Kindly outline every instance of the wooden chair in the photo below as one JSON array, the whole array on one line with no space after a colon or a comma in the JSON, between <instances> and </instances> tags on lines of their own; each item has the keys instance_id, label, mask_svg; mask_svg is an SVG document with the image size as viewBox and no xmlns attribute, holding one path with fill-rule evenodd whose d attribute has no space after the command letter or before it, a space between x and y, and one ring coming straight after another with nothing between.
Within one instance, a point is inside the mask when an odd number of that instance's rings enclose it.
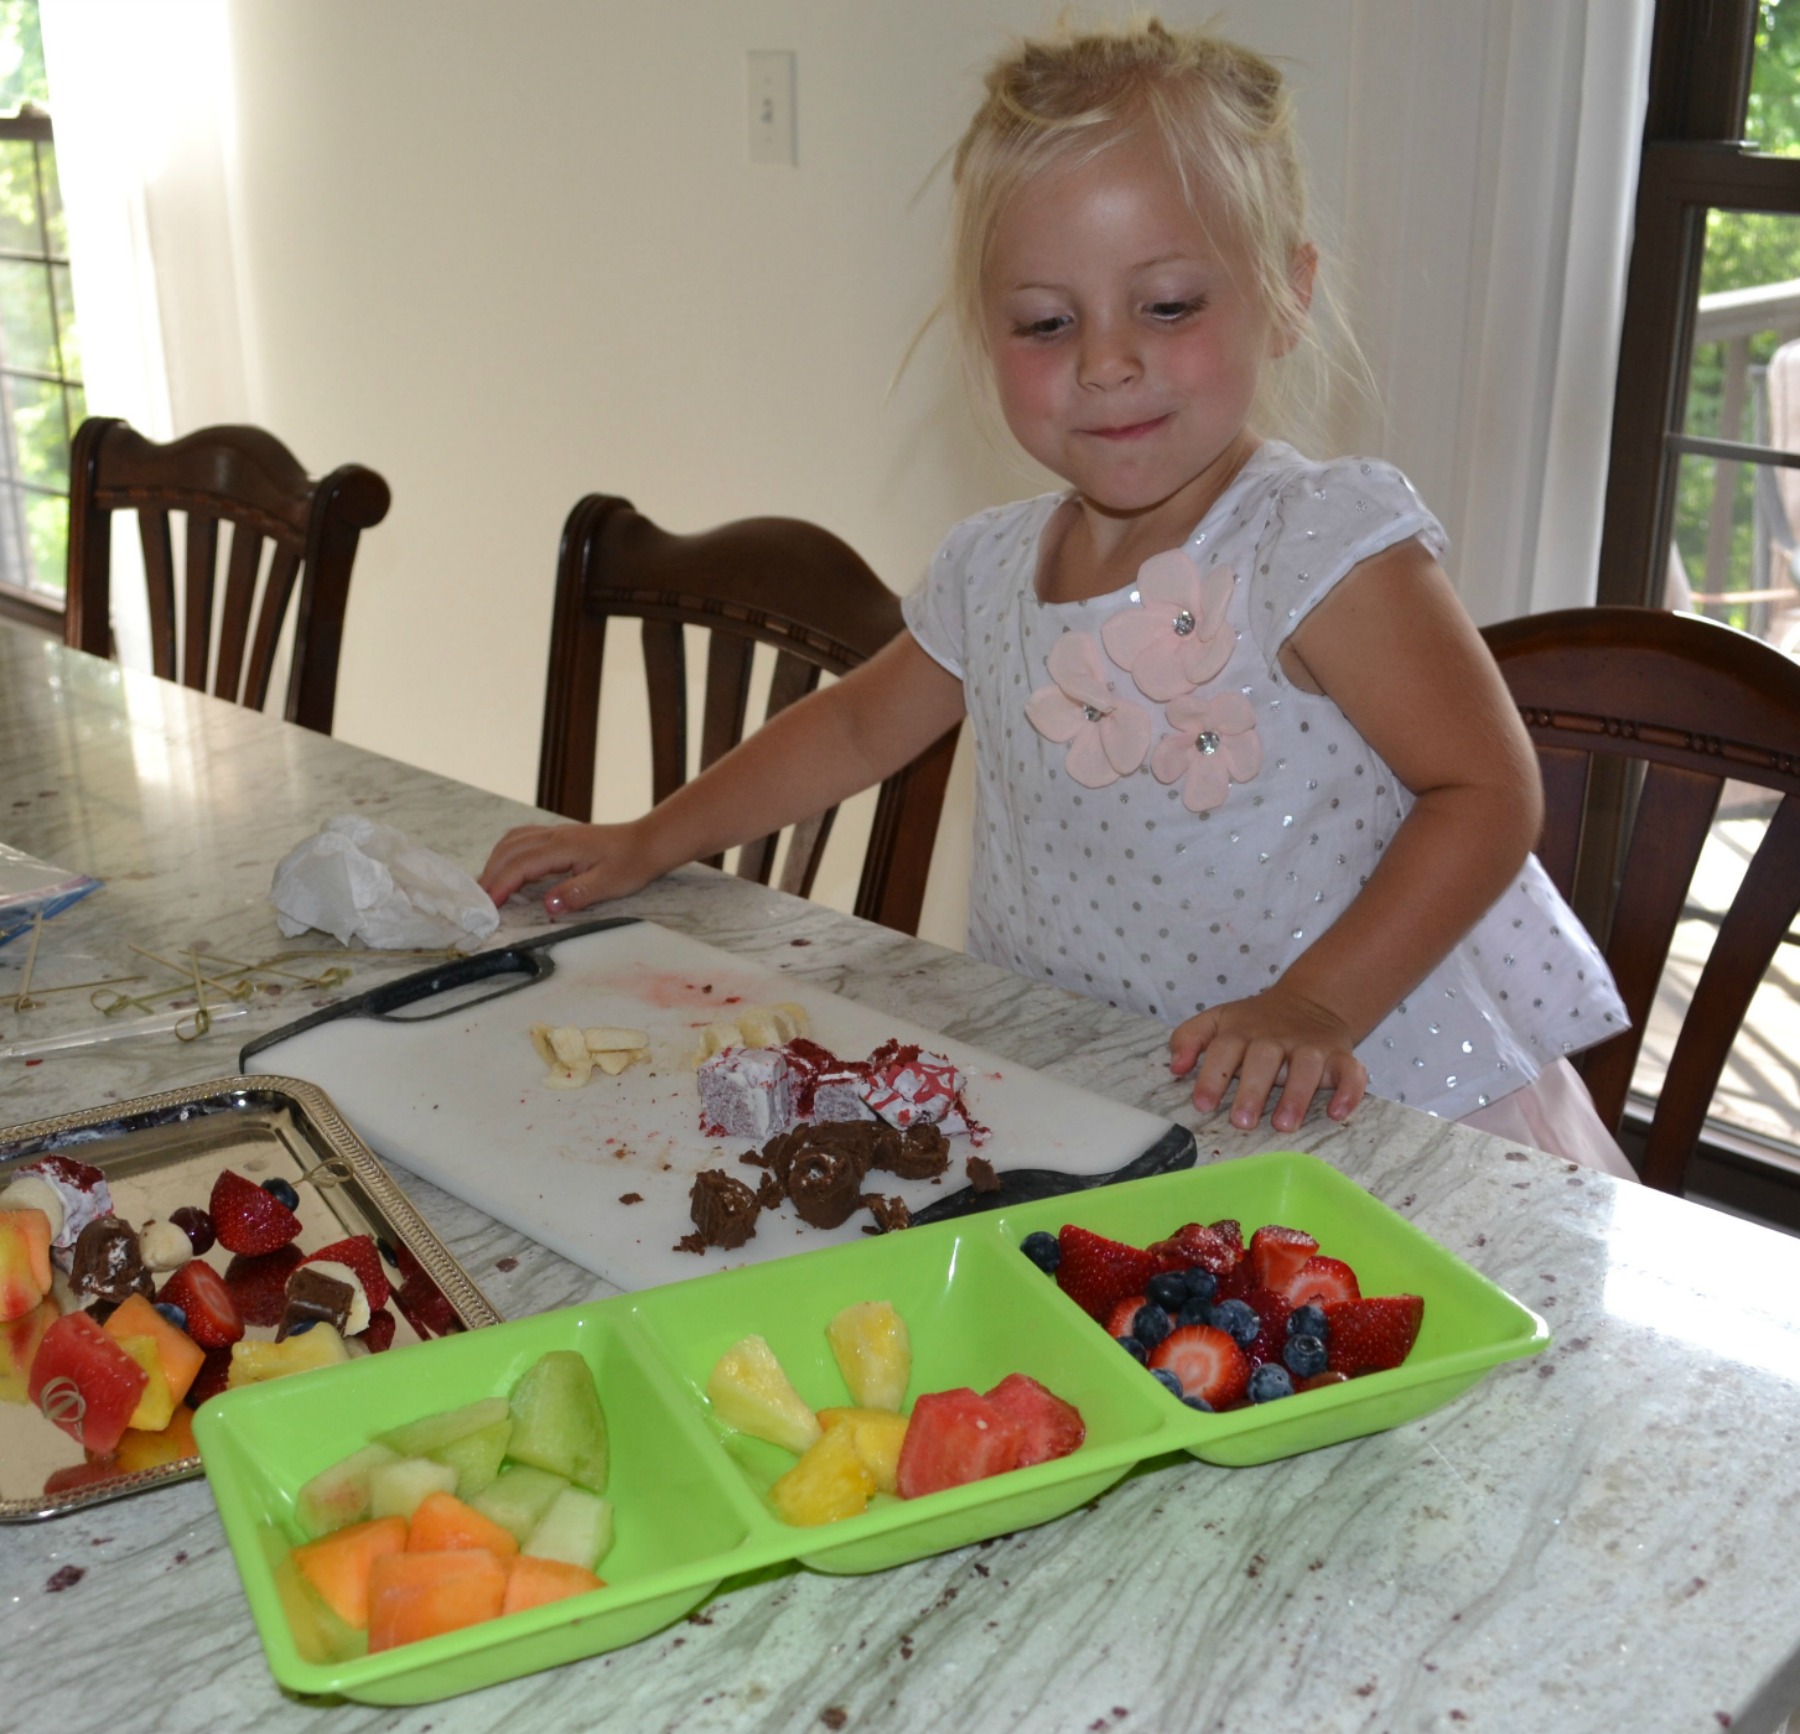
<instances>
[{"instance_id":1,"label":"wooden chair","mask_svg":"<svg viewBox=\"0 0 1800 1734\"><path fill-rule=\"evenodd\" d=\"M254 426L204 428L167 444L155 444L118 418L89 418L72 442L65 641L102 657L114 653L110 607L112 514L136 512L148 588L153 668L157 675L259 709L266 703L283 622L298 589L285 710L287 720L330 734L350 575L360 533L386 516L391 495L383 477L360 465L346 464L315 483L279 439ZM185 517L183 569L178 591L170 519ZM222 593L216 579L220 526L231 526L230 548ZM265 540L272 546L266 578L257 592Z\"/></svg>"},{"instance_id":2,"label":"wooden chair","mask_svg":"<svg viewBox=\"0 0 1800 1734\"><path fill-rule=\"evenodd\" d=\"M650 707L653 799L662 801L685 783L689 736L684 625L710 629L698 763L703 770L741 740L745 732L753 651L761 643L778 652L764 719L816 688L822 671L839 676L867 660L904 628L899 602L848 544L814 524L783 518L755 518L688 536L666 532L621 498L590 494L577 503L565 522L559 555L537 794L538 805L578 821L590 819L606 623L615 616L640 619ZM956 736L954 729L881 786L855 907L857 915L906 932L916 931ZM836 809L792 827L779 888L804 897L810 894ZM740 848L737 873L768 884L779 841L773 835Z\"/></svg>"},{"instance_id":3,"label":"wooden chair","mask_svg":"<svg viewBox=\"0 0 1800 1734\"><path fill-rule=\"evenodd\" d=\"M1574 888L1590 772L1602 757L1629 761L1642 771L1628 815L1608 933L1597 934L1631 1017L1632 1028L1575 1058L1603 1120L1618 1130L1645 1027L1697 863L1727 778L1778 792L1780 804L1723 920L1681 1028L1654 1112L1640 1168L1648 1185L1679 1193L1717 1084L1754 994L1800 910L1800 665L1758 640L1719 623L1647 608L1609 606L1563 610L1497 624L1483 630L1537 748L1545 788L1546 822L1538 856L1565 897Z\"/></svg>"}]
</instances>

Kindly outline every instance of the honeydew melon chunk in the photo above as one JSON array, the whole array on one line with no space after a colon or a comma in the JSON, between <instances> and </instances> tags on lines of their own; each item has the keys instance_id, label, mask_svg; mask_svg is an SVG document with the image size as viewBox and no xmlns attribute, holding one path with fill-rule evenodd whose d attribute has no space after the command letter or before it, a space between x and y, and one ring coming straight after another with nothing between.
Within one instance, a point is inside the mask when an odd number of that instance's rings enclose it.
<instances>
[{"instance_id":1,"label":"honeydew melon chunk","mask_svg":"<svg viewBox=\"0 0 1800 1734\"><path fill-rule=\"evenodd\" d=\"M557 1495L569 1487L567 1478L530 1465L515 1464L504 1467L493 1482L469 1501L475 1509L504 1527L523 1543Z\"/></svg>"},{"instance_id":2,"label":"honeydew melon chunk","mask_svg":"<svg viewBox=\"0 0 1800 1734\"><path fill-rule=\"evenodd\" d=\"M369 1476L370 1503L369 1516L375 1518L398 1516L410 1519L419 1504L432 1492L455 1493L456 1469L430 1459L401 1457L392 1462L372 1467Z\"/></svg>"},{"instance_id":3,"label":"honeydew melon chunk","mask_svg":"<svg viewBox=\"0 0 1800 1734\"><path fill-rule=\"evenodd\" d=\"M319 1472L301 1487L296 1500L296 1512L309 1537L316 1538L370 1516L370 1476L375 1468L398 1461L400 1455L384 1444L371 1443Z\"/></svg>"},{"instance_id":4,"label":"honeydew melon chunk","mask_svg":"<svg viewBox=\"0 0 1800 1734\"><path fill-rule=\"evenodd\" d=\"M377 1439L403 1457L422 1457L432 1455L448 1444L507 1419L510 1411L507 1399L495 1397L481 1400L450 1410L437 1413L376 1435Z\"/></svg>"},{"instance_id":5,"label":"honeydew melon chunk","mask_svg":"<svg viewBox=\"0 0 1800 1734\"><path fill-rule=\"evenodd\" d=\"M557 1494L520 1546L523 1554L593 1569L611 1548L613 1537L613 1518L611 1501L578 1487L570 1487Z\"/></svg>"},{"instance_id":6,"label":"honeydew melon chunk","mask_svg":"<svg viewBox=\"0 0 1800 1734\"><path fill-rule=\"evenodd\" d=\"M515 1462L550 1471L596 1493L605 1492L609 1458L607 1432L591 1369L585 1359L575 1350L554 1350L546 1352L516 1383L510 1400L515 1427L506 1453Z\"/></svg>"},{"instance_id":7,"label":"honeydew melon chunk","mask_svg":"<svg viewBox=\"0 0 1800 1734\"><path fill-rule=\"evenodd\" d=\"M461 1436L424 1454L455 1469L457 1476L456 1497L467 1502L491 1484L499 1473L513 1429L513 1420L508 1414L492 1424Z\"/></svg>"}]
</instances>

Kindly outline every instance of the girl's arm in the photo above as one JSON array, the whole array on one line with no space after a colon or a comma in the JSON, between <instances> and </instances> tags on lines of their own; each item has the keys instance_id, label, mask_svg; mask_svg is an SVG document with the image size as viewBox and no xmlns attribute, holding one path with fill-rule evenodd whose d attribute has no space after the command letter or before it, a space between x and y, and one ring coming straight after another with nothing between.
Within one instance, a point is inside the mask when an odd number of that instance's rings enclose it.
<instances>
[{"instance_id":1,"label":"girl's arm","mask_svg":"<svg viewBox=\"0 0 1800 1734\"><path fill-rule=\"evenodd\" d=\"M498 905L531 880L567 874L545 892L545 908L552 915L628 894L672 868L763 836L834 805L902 768L964 715L962 683L924 653L910 632L903 632L866 664L782 711L716 763L635 822L615 825L565 824L514 828L494 846L480 883Z\"/></svg>"},{"instance_id":2,"label":"girl's arm","mask_svg":"<svg viewBox=\"0 0 1800 1734\"><path fill-rule=\"evenodd\" d=\"M1414 805L1358 896L1268 991L1214 1008L1180 1025L1171 1041L1171 1069L1183 1075L1203 1052L1192 1099L1202 1112L1216 1108L1232 1076L1239 1080L1231 1121L1242 1129L1256 1125L1284 1066L1287 1073L1272 1120L1278 1131L1297 1128L1317 1087L1332 1088L1328 1114L1342 1120L1365 1093L1366 1073L1351 1051L1448 952L1512 881L1537 838L1542 820L1541 787L1533 749L1499 671L1439 565L1414 539L1363 562L1302 623L1283 650L1284 669L1298 684L1329 696L1416 798Z\"/></svg>"}]
</instances>

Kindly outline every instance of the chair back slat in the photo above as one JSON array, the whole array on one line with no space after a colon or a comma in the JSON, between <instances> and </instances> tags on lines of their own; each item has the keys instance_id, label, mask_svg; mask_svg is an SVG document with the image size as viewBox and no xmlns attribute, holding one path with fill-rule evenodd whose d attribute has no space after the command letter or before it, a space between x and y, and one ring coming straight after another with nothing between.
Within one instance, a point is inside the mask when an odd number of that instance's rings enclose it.
<instances>
[{"instance_id":1,"label":"chair back slat","mask_svg":"<svg viewBox=\"0 0 1800 1734\"><path fill-rule=\"evenodd\" d=\"M186 522L184 567L182 647L183 683L196 691L206 691L211 652L213 609L219 523L216 518L189 512Z\"/></svg>"},{"instance_id":2,"label":"chair back slat","mask_svg":"<svg viewBox=\"0 0 1800 1734\"><path fill-rule=\"evenodd\" d=\"M693 535L671 535L617 497L591 495L576 503L565 523L559 556L538 783L538 804L581 821L591 817L600 660L584 650L598 624L616 616L640 621L651 714L653 796L661 802L685 781L688 742L682 626L709 631L705 705L700 719L699 764L708 766L743 739L754 649L764 643L778 653L766 717L813 689L822 673L842 674L871 657L904 628L897 599L846 544L817 526L790 519L749 519ZM916 932L956 731L883 784L856 902L856 913L908 932ZM774 838L740 847L736 871L766 883L779 857L782 889L810 892L832 824L828 811L788 829L785 853Z\"/></svg>"},{"instance_id":3,"label":"chair back slat","mask_svg":"<svg viewBox=\"0 0 1800 1734\"><path fill-rule=\"evenodd\" d=\"M244 679L244 702L259 709L265 706L273 676L279 637L300 568L301 550L283 542L275 547L265 585L262 602L257 611L253 636L247 652Z\"/></svg>"},{"instance_id":4,"label":"chair back slat","mask_svg":"<svg viewBox=\"0 0 1800 1734\"><path fill-rule=\"evenodd\" d=\"M65 642L94 654L112 653L110 519L121 511L137 515L148 591L153 667L164 678L177 678L177 620L181 624L179 667L187 685L219 694L260 708L267 700L278 642L291 606L295 625L285 716L322 732L330 732L350 572L361 532L384 519L391 499L383 478L359 465L344 465L315 484L282 442L258 427L205 428L164 445L152 442L115 417L83 422L73 442ZM169 527L173 513L187 520L179 603ZM224 585L217 577L219 528L232 526L231 553ZM274 547L259 609L252 602L264 540Z\"/></svg>"},{"instance_id":5,"label":"chair back slat","mask_svg":"<svg viewBox=\"0 0 1800 1734\"><path fill-rule=\"evenodd\" d=\"M1572 899L1582 831L1591 760L1587 751L1540 748L1539 759L1544 791L1545 823L1537 854L1563 898Z\"/></svg>"},{"instance_id":6,"label":"chair back slat","mask_svg":"<svg viewBox=\"0 0 1800 1734\"><path fill-rule=\"evenodd\" d=\"M243 703L244 647L248 637L250 616L261 564L262 536L246 524L233 525L220 621L218 659L214 687L216 695Z\"/></svg>"},{"instance_id":7,"label":"chair back slat","mask_svg":"<svg viewBox=\"0 0 1800 1734\"><path fill-rule=\"evenodd\" d=\"M1528 617L1483 629L1538 752L1546 783L1546 836L1559 889L1574 869L1568 843L1575 762L1611 758L1641 767L1641 787L1627 814L1617 882L1606 922L1606 955L1634 1027L1575 1059L1603 1119L1616 1128L1622 1117L1644 1036L1727 780L1775 792L1781 804L1731 902L1680 1027L1656 1101L1640 1169L1647 1183L1678 1192L1752 998L1800 910L1800 666L1762 642L1714 622L1642 608L1595 607Z\"/></svg>"},{"instance_id":8,"label":"chair back slat","mask_svg":"<svg viewBox=\"0 0 1800 1734\"><path fill-rule=\"evenodd\" d=\"M176 614L173 551L168 511L147 508L139 513L139 534L148 594L148 613L154 674L165 679L176 679Z\"/></svg>"}]
</instances>

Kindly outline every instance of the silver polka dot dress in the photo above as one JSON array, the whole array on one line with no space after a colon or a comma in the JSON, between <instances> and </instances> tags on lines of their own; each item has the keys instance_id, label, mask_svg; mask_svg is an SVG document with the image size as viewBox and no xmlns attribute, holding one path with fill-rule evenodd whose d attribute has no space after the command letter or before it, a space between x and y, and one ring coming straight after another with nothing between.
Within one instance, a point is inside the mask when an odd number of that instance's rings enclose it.
<instances>
[{"instance_id":1,"label":"silver polka dot dress","mask_svg":"<svg viewBox=\"0 0 1800 1734\"><path fill-rule=\"evenodd\" d=\"M1041 604L1034 593L1039 536L1064 495L1048 495L982 513L952 530L904 610L923 649L963 682L978 771L968 945L981 958L1175 1025L1210 1004L1249 996L1269 986L1358 893L1412 804L1409 793L1328 698L1298 690L1279 672L1278 650L1297 624L1354 565L1413 535L1441 557L1445 534L1397 469L1367 459L1312 463L1281 442L1264 443L1175 557L1158 555L1124 591L1080 603ZM1534 859L1463 941L1378 1027L1359 1049L1377 1093L1450 1118L1472 1112L1531 1082L1544 1064L1617 1033L1626 1016L1598 952Z\"/></svg>"}]
</instances>

